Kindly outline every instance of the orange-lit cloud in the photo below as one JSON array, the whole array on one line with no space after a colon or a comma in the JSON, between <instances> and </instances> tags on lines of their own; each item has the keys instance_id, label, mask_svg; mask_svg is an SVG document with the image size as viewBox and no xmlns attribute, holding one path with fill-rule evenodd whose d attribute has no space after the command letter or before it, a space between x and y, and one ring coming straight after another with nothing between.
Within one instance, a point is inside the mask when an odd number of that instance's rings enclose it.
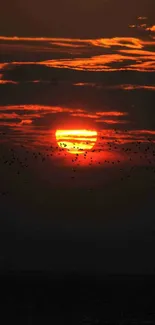
<instances>
[{"instance_id":1,"label":"orange-lit cloud","mask_svg":"<svg viewBox=\"0 0 155 325\"><path fill-rule=\"evenodd\" d=\"M0 106L0 111L4 110L7 111L17 110L22 111L29 111L39 112L43 111L48 112L62 113L67 112L73 114L80 114L85 113L83 114L88 114L88 113L85 109L75 108L69 108L57 106L39 105L9 105L5 106ZM129 114L127 112L111 111L105 111L101 112L99 111L93 116L96 117L96 114L102 116L124 116Z\"/></svg>"},{"instance_id":2,"label":"orange-lit cloud","mask_svg":"<svg viewBox=\"0 0 155 325\"><path fill-rule=\"evenodd\" d=\"M109 112L103 111L105 112L97 112L96 114L100 116L114 116L112 117L117 116L126 116L129 114L127 112L123 112L113 111L107 111Z\"/></svg>"},{"instance_id":3,"label":"orange-lit cloud","mask_svg":"<svg viewBox=\"0 0 155 325\"><path fill-rule=\"evenodd\" d=\"M155 85L130 85L132 84L128 85L127 84L125 85L119 85L114 88L128 90L136 90L141 89L155 91Z\"/></svg>"},{"instance_id":4,"label":"orange-lit cloud","mask_svg":"<svg viewBox=\"0 0 155 325\"><path fill-rule=\"evenodd\" d=\"M155 135L155 130L149 130L145 129L147 130L132 130L128 132L131 134L137 134L135 135L140 134L146 134Z\"/></svg>"},{"instance_id":5,"label":"orange-lit cloud","mask_svg":"<svg viewBox=\"0 0 155 325\"><path fill-rule=\"evenodd\" d=\"M147 28L146 30L148 30L152 32L155 32L155 25L152 26Z\"/></svg>"},{"instance_id":6,"label":"orange-lit cloud","mask_svg":"<svg viewBox=\"0 0 155 325\"><path fill-rule=\"evenodd\" d=\"M107 119L109 120L103 119L99 119L95 121L98 123L113 124L125 124L130 122L123 120L117 120Z\"/></svg>"},{"instance_id":7,"label":"orange-lit cloud","mask_svg":"<svg viewBox=\"0 0 155 325\"><path fill-rule=\"evenodd\" d=\"M31 52L32 50L36 52L48 51L55 52L64 52L63 58L52 59L31 61L19 61L0 63L0 68L3 69L13 66L22 65L36 65L36 64L52 68L63 68L75 70L92 71L120 71L124 69L127 70L150 71L154 71L155 67L151 60L154 61L154 49L148 50L148 46L155 47L155 43L152 38L142 39L131 37L118 37L110 38L90 39L44 38L33 38L5 37L1 36L0 41L10 42L10 44L3 44L4 49L12 44L12 49L15 45L21 47L25 54L23 42L33 42L33 48L26 49ZM74 57L68 58L69 53L74 53ZM150 30L154 31L154 26L152 26ZM106 53L108 49L110 49L110 53ZM142 27L147 30L143 23ZM85 52L84 58L81 56ZM76 48L79 52L75 52ZM18 53L18 48L15 52ZM121 47L124 50L120 50Z\"/></svg>"},{"instance_id":8,"label":"orange-lit cloud","mask_svg":"<svg viewBox=\"0 0 155 325\"><path fill-rule=\"evenodd\" d=\"M70 43L64 39L64 41L54 41L50 44L55 45L62 47L74 48L72 47L74 46L76 48L82 48L83 47L84 49L85 45L86 44L75 44L77 43L73 44L73 39L71 43Z\"/></svg>"},{"instance_id":9,"label":"orange-lit cloud","mask_svg":"<svg viewBox=\"0 0 155 325\"><path fill-rule=\"evenodd\" d=\"M155 54L155 52L143 50L138 50L130 49L124 50L120 49L119 52L126 54L131 54L137 56L142 56L143 59L143 56L147 58L149 57L147 56L152 57L154 58Z\"/></svg>"},{"instance_id":10,"label":"orange-lit cloud","mask_svg":"<svg viewBox=\"0 0 155 325\"><path fill-rule=\"evenodd\" d=\"M144 43L140 40L138 38L126 37L103 38L97 39L81 39L61 38L43 38L23 37L10 37L0 36L0 41L23 42L35 42L42 43L44 42L49 43L60 46L66 46L68 47L73 46L71 47L77 46L81 46L81 47L87 44L99 47L104 47L119 46L135 48L140 48L142 47Z\"/></svg>"},{"instance_id":11,"label":"orange-lit cloud","mask_svg":"<svg viewBox=\"0 0 155 325\"><path fill-rule=\"evenodd\" d=\"M129 48L134 48L138 49L142 48L144 43L139 39L138 38L126 37L115 37L113 38L106 38L102 39L92 40L92 44L96 46L110 47L115 46L119 46Z\"/></svg>"},{"instance_id":12,"label":"orange-lit cloud","mask_svg":"<svg viewBox=\"0 0 155 325\"><path fill-rule=\"evenodd\" d=\"M1 70L9 64L7 63L0 63L0 68Z\"/></svg>"},{"instance_id":13,"label":"orange-lit cloud","mask_svg":"<svg viewBox=\"0 0 155 325\"><path fill-rule=\"evenodd\" d=\"M64 38L59 38L43 37L18 37L16 36L12 37L4 36L0 36L0 41L11 41L15 42L13 41L24 42L54 42L58 41L60 42L64 42L64 39L66 43L70 43L74 41L74 42L78 42L82 44L83 43L83 40L80 39ZM89 42L89 38L88 40L84 40L84 41L88 42Z\"/></svg>"},{"instance_id":14,"label":"orange-lit cloud","mask_svg":"<svg viewBox=\"0 0 155 325\"><path fill-rule=\"evenodd\" d=\"M147 27L147 24L141 24L140 27L145 28Z\"/></svg>"},{"instance_id":15,"label":"orange-lit cloud","mask_svg":"<svg viewBox=\"0 0 155 325\"><path fill-rule=\"evenodd\" d=\"M141 20L147 20L149 18L145 16L140 16L136 19Z\"/></svg>"},{"instance_id":16,"label":"orange-lit cloud","mask_svg":"<svg viewBox=\"0 0 155 325\"><path fill-rule=\"evenodd\" d=\"M71 113L71 116L78 117L90 118L94 119L97 118L97 114L91 114L86 112L84 113Z\"/></svg>"},{"instance_id":17,"label":"orange-lit cloud","mask_svg":"<svg viewBox=\"0 0 155 325\"><path fill-rule=\"evenodd\" d=\"M19 118L19 115L13 112L11 113L1 113L0 111L0 119L15 119Z\"/></svg>"},{"instance_id":18,"label":"orange-lit cloud","mask_svg":"<svg viewBox=\"0 0 155 325\"><path fill-rule=\"evenodd\" d=\"M93 112L78 108L73 108L59 107L39 105L12 105L14 106L8 105L10 106L0 106L0 119L18 119L23 126L23 124L27 124L29 123L23 121L31 121L31 124L34 120L38 119L38 120L42 118L48 114L56 114L67 113L69 117L81 118L81 124L83 119L83 121L87 121L90 119L95 122L100 123L98 122L103 122L107 124L115 124L122 123L120 124L126 123L124 120L124 123L122 119L120 122L117 118L121 116L121 117L125 117L129 114L126 112L112 111L99 111ZM104 117L106 118L104 121L103 118ZM107 116L108 118L109 116L109 120L107 120ZM16 123L19 124L19 122ZM115 120L113 119L116 118Z\"/></svg>"},{"instance_id":19,"label":"orange-lit cloud","mask_svg":"<svg viewBox=\"0 0 155 325\"><path fill-rule=\"evenodd\" d=\"M138 26L134 24L132 24L128 26L131 28L136 28Z\"/></svg>"},{"instance_id":20,"label":"orange-lit cloud","mask_svg":"<svg viewBox=\"0 0 155 325\"><path fill-rule=\"evenodd\" d=\"M133 56L125 56L118 54L107 54L103 55L100 55L88 58L83 58L65 59L53 60L38 62L39 65L44 65L48 67L60 68L64 68L76 70L103 71L107 70L112 71L118 70L118 69L110 67L109 65L116 62L121 62L119 63L129 60L133 60Z\"/></svg>"},{"instance_id":21,"label":"orange-lit cloud","mask_svg":"<svg viewBox=\"0 0 155 325\"><path fill-rule=\"evenodd\" d=\"M101 89L114 89L131 90L141 89L154 91L155 89L155 85L148 85L128 84L109 85L104 85L95 83L77 83L73 84L73 85L81 87L93 87ZM127 113L115 112L110 112L110 115L120 116L123 115L127 115ZM107 112L101 112L96 114L105 115L109 113Z\"/></svg>"},{"instance_id":22,"label":"orange-lit cloud","mask_svg":"<svg viewBox=\"0 0 155 325\"><path fill-rule=\"evenodd\" d=\"M145 31L149 31L153 33L155 32L155 25L150 26L149 27L147 23L140 23L142 24L137 24L129 25L130 29L131 28L143 29ZM139 20L145 20L148 18L144 17L139 17Z\"/></svg>"},{"instance_id":23,"label":"orange-lit cloud","mask_svg":"<svg viewBox=\"0 0 155 325\"><path fill-rule=\"evenodd\" d=\"M132 70L138 70L145 71L154 70L155 68L154 59L155 61L155 52L150 51L138 50L117 50L121 53L116 53L93 56L88 58L85 58L59 59L55 60L55 59L37 62L30 61L28 62L12 62L11 64L12 66L25 65L36 65L45 66L50 68L67 69L86 71L111 71ZM117 67L114 67L114 64L121 64ZM128 62L133 62L133 64Z\"/></svg>"},{"instance_id":24,"label":"orange-lit cloud","mask_svg":"<svg viewBox=\"0 0 155 325\"><path fill-rule=\"evenodd\" d=\"M152 43L148 40L142 40L138 38L130 37L119 37L109 38L89 39L82 39L60 38L43 38L23 37L10 37L0 36L0 41L16 42L17 45L17 42L22 42L21 46L23 46L23 42L32 42L37 44L41 43L45 43L53 45L57 45L59 48L62 47L70 47L74 48L75 47L90 47L90 45L94 47L102 47L109 48L115 46L130 48L135 48L139 49L144 47L143 46L151 44Z\"/></svg>"},{"instance_id":25,"label":"orange-lit cloud","mask_svg":"<svg viewBox=\"0 0 155 325\"><path fill-rule=\"evenodd\" d=\"M22 120L20 123L20 125L28 125L32 124L32 120L28 119L24 119L26 120Z\"/></svg>"},{"instance_id":26,"label":"orange-lit cloud","mask_svg":"<svg viewBox=\"0 0 155 325\"><path fill-rule=\"evenodd\" d=\"M0 79L0 84L17 84L19 83L11 80L4 80Z\"/></svg>"},{"instance_id":27,"label":"orange-lit cloud","mask_svg":"<svg viewBox=\"0 0 155 325\"><path fill-rule=\"evenodd\" d=\"M80 83L75 83L72 85L81 87L86 86L88 86L91 87L89 86L94 87L97 85L95 83L83 82L78 82Z\"/></svg>"},{"instance_id":28,"label":"orange-lit cloud","mask_svg":"<svg viewBox=\"0 0 155 325\"><path fill-rule=\"evenodd\" d=\"M85 112L85 110L79 108L75 109L73 108L69 108L57 106L39 105L8 105L6 106L0 106L0 111L4 110L11 111L13 110L18 111L27 111L42 112L59 113L65 112L67 113L71 113L75 112L80 113Z\"/></svg>"}]
</instances>

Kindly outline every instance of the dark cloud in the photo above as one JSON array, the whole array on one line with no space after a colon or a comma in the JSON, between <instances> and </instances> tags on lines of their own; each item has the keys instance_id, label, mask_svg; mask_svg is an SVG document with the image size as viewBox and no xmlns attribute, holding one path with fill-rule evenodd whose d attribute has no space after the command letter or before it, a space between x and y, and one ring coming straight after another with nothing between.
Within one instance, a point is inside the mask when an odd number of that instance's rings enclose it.
<instances>
[{"instance_id":1,"label":"dark cloud","mask_svg":"<svg viewBox=\"0 0 155 325\"><path fill-rule=\"evenodd\" d=\"M110 73L105 71L101 73L102 72L90 71L74 71L69 69L65 69L61 68L62 69L50 68L45 66L37 65L28 65L24 66L23 65L19 66L15 66L10 69L3 69L3 80L10 80L18 82L35 81L35 80L44 81L48 81L56 85L63 81L74 83L86 82L101 83L106 86L110 85L125 84L134 84L143 85L147 84L148 85L155 84L155 74L150 72L150 73L145 72L131 71L115 71Z\"/></svg>"}]
</instances>

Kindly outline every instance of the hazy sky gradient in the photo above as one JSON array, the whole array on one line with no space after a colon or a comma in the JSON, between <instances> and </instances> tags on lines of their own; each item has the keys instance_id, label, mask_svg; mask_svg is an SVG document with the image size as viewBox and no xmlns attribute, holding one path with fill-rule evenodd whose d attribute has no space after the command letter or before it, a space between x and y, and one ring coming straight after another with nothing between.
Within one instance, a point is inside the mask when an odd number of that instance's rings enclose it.
<instances>
[{"instance_id":1,"label":"hazy sky gradient","mask_svg":"<svg viewBox=\"0 0 155 325\"><path fill-rule=\"evenodd\" d=\"M92 0L59 0L55 1L47 0L26 0L16 0L12 1L8 0L2 0L1 3L0 19L1 23L1 35L5 35L12 36L16 35L21 36L39 36L68 37L88 38L99 37L128 36L135 35L135 31L129 29L129 25L136 23L139 16L148 17L150 25L154 23L155 4L154 0Z\"/></svg>"}]
</instances>

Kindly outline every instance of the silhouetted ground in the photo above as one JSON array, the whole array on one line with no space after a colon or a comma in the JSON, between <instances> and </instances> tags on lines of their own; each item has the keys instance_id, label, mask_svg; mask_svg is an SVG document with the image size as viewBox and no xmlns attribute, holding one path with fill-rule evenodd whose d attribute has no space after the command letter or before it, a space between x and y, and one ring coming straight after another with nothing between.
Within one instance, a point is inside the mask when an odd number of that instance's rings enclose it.
<instances>
[{"instance_id":1,"label":"silhouetted ground","mask_svg":"<svg viewBox=\"0 0 155 325\"><path fill-rule=\"evenodd\" d=\"M110 324L155 324L155 275L147 276L135 275L131 276L125 275L108 275L95 277L95 276L74 273L68 274L58 274L38 272L3 272L1 275L1 310L0 319L3 325L14 322L17 324Z\"/></svg>"}]
</instances>

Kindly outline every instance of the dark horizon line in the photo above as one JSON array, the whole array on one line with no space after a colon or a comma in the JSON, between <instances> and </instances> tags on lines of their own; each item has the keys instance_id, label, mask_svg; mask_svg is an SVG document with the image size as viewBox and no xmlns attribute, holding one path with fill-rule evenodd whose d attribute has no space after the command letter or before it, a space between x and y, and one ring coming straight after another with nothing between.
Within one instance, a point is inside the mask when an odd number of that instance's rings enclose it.
<instances>
[{"instance_id":1,"label":"dark horizon line","mask_svg":"<svg viewBox=\"0 0 155 325\"><path fill-rule=\"evenodd\" d=\"M137 277L154 276L155 276L155 272L147 272L143 273L135 272L131 272L127 273L123 272L103 272L103 273L100 271L96 272L82 271L75 271L77 270L65 271L48 270L30 269L26 270L10 269L1 269L0 272L1 277L4 273L4 275L11 274L16 275L35 274L44 275L49 274L59 276L63 275L64 276L70 276L70 275L74 277L74 276L87 277L99 277L97 278L104 277L111 277L116 276L121 277L119 276L128 277L133 276Z\"/></svg>"},{"instance_id":2,"label":"dark horizon line","mask_svg":"<svg viewBox=\"0 0 155 325\"><path fill-rule=\"evenodd\" d=\"M48 34L43 36L43 35L38 34L32 35L32 34L27 35L27 34L18 35L12 34L12 35L4 33L1 35L0 33L0 37L15 38L16 41L16 38L38 38L42 39L47 38L56 38L69 39L67 38L76 39L74 40L79 39L83 40L88 39L92 40L90 39L111 38L133 38L144 39L148 39L148 38L153 41L153 40L150 33L146 33L145 35L136 36L136 32L134 36L132 32L130 36L129 35L119 34L104 35L101 36L101 34L97 34L90 37L91 36L82 35L77 36L73 36L65 35L67 36L57 34L56 36L53 36L53 34ZM2 41L1 39L0 41Z\"/></svg>"}]
</instances>

